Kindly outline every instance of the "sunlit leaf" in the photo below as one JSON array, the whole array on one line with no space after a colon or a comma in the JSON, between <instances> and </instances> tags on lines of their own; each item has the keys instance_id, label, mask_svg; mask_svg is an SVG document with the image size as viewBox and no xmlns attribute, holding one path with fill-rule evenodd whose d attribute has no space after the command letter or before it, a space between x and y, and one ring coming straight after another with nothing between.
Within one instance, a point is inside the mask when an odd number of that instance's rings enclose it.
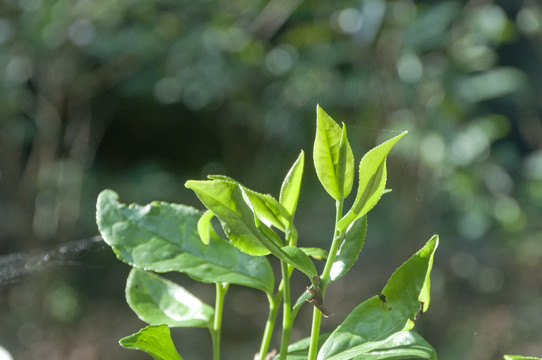
<instances>
[{"instance_id":1,"label":"sunlit leaf","mask_svg":"<svg viewBox=\"0 0 542 360\"><path fill-rule=\"evenodd\" d=\"M317 127L313 153L313 159L317 175L321 183L325 189L334 199L338 200L347 196L351 190L353 184L354 174L354 157L349 143L346 137L346 131L343 124L343 129L319 106L317 106Z\"/></svg>"},{"instance_id":2,"label":"sunlit leaf","mask_svg":"<svg viewBox=\"0 0 542 360\"><path fill-rule=\"evenodd\" d=\"M287 210L291 217L293 217L295 213L299 196L304 165L304 153L302 150L299 156L287 174L282 184L279 199L280 204Z\"/></svg>"},{"instance_id":3,"label":"sunlit leaf","mask_svg":"<svg viewBox=\"0 0 542 360\"><path fill-rule=\"evenodd\" d=\"M149 326L132 335L123 338L118 342L123 347L129 349L142 351L148 354L155 360L183 360L177 351L172 341L169 328L167 325L152 325L154 326Z\"/></svg>"},{"instance_id":4,"label":"sunlit leaf","mask_svg":"<svg viewBox=\"0 0 542 360\"><path fill-rule=\"evenodd\" d=\"M364 216L356 220L348 227L344 238L341 244L337 255L333 262L330 274L330 280L334 281L346 274L355 263L363 247L364 242L367 229L367 216Z\"/></svg>"},{"instance_id":5,"label":"sunlit leaf","mask_svg":"<svg viewBox=\"0 0 542 360\"><path fill-rule=\"evenodd\" d=\"M284 232L285 232L285 228L290 222L291 217L289 213L275 198L268 194L263 194L255 191L243 185L236 180L226 176L220 175L212 175L207 177L213 180L220 180L237 184L241 187L248 198L252 206L252 209L258 217L267 223L270 224Z\"/></svg>"},{"instance_id":6,"label":"sunlit leaf","mask_svg":"<svg viewBox=\"0 0 542 360\"><path fill-rule=\"evenodd\" d=\"M261 255L266 255L270 252L268 248L264 246L261 240L261 236L254 222L254 214L244 198L242 188L235 182L219 180L203 181L196 181L190 180L184 186L194 191L202 203L210 210L211 210L220 221L226 235L235 246L245 253L256 256Z\"/></svg>"},{"instance_id":7,"label":"sunlit leaf","mask_svg":"<svg viewBox=\"0 0 542 360\"><path fill-rule=\"evenodd\" d=\"M197 229L201 239L204 244L209 244L212 229L211 220L214 216L213 212L209 210L203 213L203 214L198 221L197 225Z\"/></svg>"},{"instance_id":8,"label":"sunlit leaf","mask_svg":"<svg viewBox=\"0 0 542 360\"><path fill-rule=\"evenodd\" d=\"M386 161L387 156L393 147L407 132L405 131L399 135L385 142L369 151L361 160L359 168L359 183L356 198L350 210L339 222L337 226L339 230L343 231L356 219L364 215L375 206L384 192L387 178Z\"/></svg>"},{"instance_id":9,"label":"sunlit leaf","mask_svg":"<svg viewBox=\"0 0 542 360\"><path fill-rule=\"evenodd\" d=\"M140 319L151 325L165 324L171 327L208 327L212 326L214 314L214 309L210 306L205 304L181 286L159 276L136 268L133 268L128 278L126 288L126 294L127 302Z\"/></svg>"},{"instance_id":10,"label":"sunlit leaf","mask_svg":"<svg viewBox=\"0 0 542 360\"><path fill-rule=\"evenodd\" d=\"M411 329L417 316L421 309L426 310L429 301L428 294L425 290L429 284L429 279L434 253L438 245L438 236L434 235L424 247L398 268L390 278L379 296L374 296L356 307L331 335L321 348L318 355L318 360L347 360L356 358L361 355L378 348L386 343L391 336Z\"/></svg>"},{"instance_id":11,"label":"sunlit leaf","mask_svg":"<svg viewBox=\"0 0 542 360\"><path fill-rule=\"evenodd\" d=\"M135 267L156 272L180 271L196 280L209 283L224 282L253 287L271 293L274 285L273 275L268 259L261 257L253 257L243 253L234 247L231 243L211 234L209 245L205 245L200 239L197 229L197 224L201 214L198 210L187 206L160 202L154 202L145 206L133 205L127 206L118 202L118 195L110 190L105 190L99 195L97 205L97 221L99 230L106 243L110 245L119 259Z\"/></svg>"},{"instance_id":12,"label":"sunlit leaf","mask_svg":"<svg viewBox=\"0 0 542 360\"><path fill-rule=\"evenodd\" d=\"M320 248L314 247L299 247L299 249L309 256L317 260L323 260L327 259L328 255L328 251Z\"/></svg>"},{"instance_id":13,"label":"sunlit leaf","mask_svg":"<svg viewBox=\"0 0 542 360\"><path fill-rule=\"evenodd\" d=\"M504 360L542 360L542 358L536 357L529 357L517 355L504 355Z\"/></svg>"}]
</instances>

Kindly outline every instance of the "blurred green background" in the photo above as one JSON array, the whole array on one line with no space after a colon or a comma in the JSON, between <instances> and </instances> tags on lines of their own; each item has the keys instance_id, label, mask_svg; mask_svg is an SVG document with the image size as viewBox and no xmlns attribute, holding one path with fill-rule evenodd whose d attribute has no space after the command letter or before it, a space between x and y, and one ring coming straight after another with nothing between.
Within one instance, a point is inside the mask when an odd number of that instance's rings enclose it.
<instances>
[{"instance_id":1,"label":"blurred green background","mask_svg":"<svg viewBox=\"0 0 542 360\"><path fill-rule=\"evenodd\" d=\"M88 241L97 234L94 211L97 194L106 187L118 191L123 202L146 203L155 199L202 207L183 182L212 173L226 174L259 191L278 195L281 181L302 148L311 159L317 102L337 121L346 123L357 161L368 149L406 129L409 133L392 152L388 161L388 187L393 189L370 214L366 246L356 267L330 290L325 302L337 314L323 323L324 330L338 325L356 304L380 291L393 270L437 232L442 236L432 276L432 305L416 326L419 332L435 346L441 359L499 359L508 352L542 357L542 4L536 0L408 1L359 0L355 1L250 0L202 1L168 0L7 0L0 3L0 343L17 359L147 359L145 355L119 348L117 340L144 327L124 301L124 283L130 268L116 260L110 249ZM257 350L267 311L265 296L254 291L233 286L226 300L223 359L250 359ZM297 221L301 244L328 247L333 227L334 204L317 182L311 160L307 161ZM176 329L172 332L179 350L186 359L210 359L210 338L204 329ZM180 274L172 277L210 304L214 298L214 286L196 284ZM311 308L303 307L292 338L308 336ZM307 284L299 280L293 295L303 292Z\"/></svg>"}]
</instances>

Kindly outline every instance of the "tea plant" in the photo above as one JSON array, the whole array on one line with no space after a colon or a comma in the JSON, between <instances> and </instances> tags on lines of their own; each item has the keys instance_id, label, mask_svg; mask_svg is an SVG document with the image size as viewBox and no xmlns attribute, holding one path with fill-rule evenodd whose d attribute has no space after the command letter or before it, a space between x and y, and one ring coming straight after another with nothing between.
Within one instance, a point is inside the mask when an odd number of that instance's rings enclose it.
<instances>
[{"instance_id":1,"label":"tea plant","mask_svg":"<svg viewBox=\"0 0 542 360\"><path fill-rule=\"evenodd\" d=\"M419 313L426 312L430 301L430 275L434 253L438 245L438 236L433 236L422 248L395 271L381 292L358 305L331 334L320 334L321 320L333 313L325 305L325 299L330 285L348 272L356 261L362 249L367 229L367 214L387 191L385 187L387 177L386 158L393 147L407 132L402 133L369 151L360 162L357 194L351 208L343 214L344 199L350 194L354 182L355 164L345 125L340 126L317 106L317 126L313 155L317 175L324 188L336 202L335 226L328 251L313 247L301 247L294 221L301 185L305 157L303 150L285 177L278 198L259 193L226 176L214 175L203 181L191 180L186 183L208 210L202 213L191 207L163 202L154 202L145 206L120 204L116 192L104 190L97 200L97 223L103 239L111 246L118 258L133 267L127 281L126 294L127 302L139 317L149 325L137 333L119 340L122 347L144 351L156 359L182 359L171 340L169 327L206 327L210 332L215 360L220 358L220 336L224 300L230 284L255 288L267 296L270 308L256 359L263 360L272 356L269 352L271 338L276 326L279 308L282 304L281 339L277 359L342 360L419 358L436 359L435 350L420 336L412 330ZM216 285L216 297L214 307L209 306L180 286L155 273L180 272L197 281ZM314 306L310 336L290 345L290 333L299 310L305 303ZM307 277L307 289L293 302L290 280L293 271L299 271ZM281 275L277 285L267 255L273 255L280 263ZM217 217L227 240L214 230L211 220ZM319 273L311 257L323 261L323 270Z\"/></svg>"}]
</instances>

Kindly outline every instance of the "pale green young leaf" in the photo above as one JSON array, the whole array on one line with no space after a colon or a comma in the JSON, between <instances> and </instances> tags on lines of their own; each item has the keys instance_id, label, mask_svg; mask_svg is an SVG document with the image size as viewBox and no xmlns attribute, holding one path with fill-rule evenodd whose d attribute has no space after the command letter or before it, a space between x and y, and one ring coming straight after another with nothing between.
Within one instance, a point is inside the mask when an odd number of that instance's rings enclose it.
<instances>
[{"instance_id":1,"label":"pale green young leaf","mask_svg":"<svg viewBox=\"0 0 542 360\"><path fill-rule=\"evenodd\" d=\"M542 358L536 357L529 357L517 355L504 355L504 360L542 360Z\"/></svg>"},{"instance_id":2,"label":"pale green young leaf","mask_svg":"<svg viewBox=\"0 0 542 360\"><path fill-rule=\"evenodd\" d=\"M317 260L326 260L328 256L328 251L320 248L314 247L299 247L299 249L309 256Z\"/></svg>"},{"instance_id":3,"label":"pale green young leaf","mask_svg":"<svg viewBox=\"0 0 542 360\"><path fill-rule=\"evenodd\" d=\"M426 296L424 289L428 284L434 253L438 245L438 236L434 235L424 247L398 268L390 278L379 296L374 296L356 307L331 335L323 345L318 354L318 360L347 360L354 359L363 354L383 346L390 337L411 329L418 314L421 310L425 310L429 300ZM424 306L423 301L427 302Z\"/></svg>"},{"instance_id":4,"label":"pale green young leaf","mask_svg":"<svg viewBox=\"0 0 542 360\"><path fill-rule=\"evenodd\" d=\"M407 132L406 131L374 148L364 155L360 163L359 170L359 183L356 198L350 210L339 222L337 226L340 231L344 231L353 221L362 216L372 209L377 203L384 192L387 178L386 161L387 156L393 147Z\"/></svg>"},{"instance_id":5,"label":"pale green young leaf","mask_svg":"<svg viewBox=\"0 0 542 360\"><path fill-rule=\"evenodd\" d=\"M252 209L260 219L284 232L286 228L291 222L291 217L287 210L273 197L268 194L263 194L250 189L237 181L229 177L221 175L212 175L207 178L214 180L218 180L235 183L241 187L251 203Z\"/></svg>"},{"instance_id":6,"label":"pale green young leaf","mask_svg":"<svg viewBox=\"0 0 542 360\"><path fill-rule=\"evenodd\" d=\"M330 280L335 281L347 273L357 260L360 253L363 247L367 228L367 216L363 216L352 223L347 229L343 240L331 268L330 275Z\"/></svg>"},{"instance_id":7,"label":"pale green young leaf","mask_svg":"<svg viewBox=\"0 0 542 360\"><path fill-rule=\"evenodd\" d=\"M127 349L143 351L151 356L155 360L183 360L177 351L172 341L170 331L168 325L153 325L147 327L132 335L120 339L119 344L123 347Z\"/></svg>"},{"instance_id":8,"label":"pale green young leaf","mask_svg":"<svg viewBox=\"0 0 542 360\"><path fill-rule=\"evenodd\" d=\"M345 197L350 191L352 187L354 175L354 158L351 147L346 138L346 130L341 128L320 106L317 106L317 128L313 151L313 159L317 175L324 188L334 199L338 200Z\"/></svg>"},{"instance_id":9,"label":"pale green young leaf","mask_svg":"<svg viewBox=\"0 0 542 360\"><path fill-rule=\"evenodd\" d=\"M197 229L201 239L204 244L209 244L211 233L212 230L213 232L211 221L214 216L213 212L209 210L203 213L203 214L198 221L197 225Z\"/></svg>"},{"instance_id":10,"label":"pale green young leaf","mask_svg":"<svg viewBox=\"0 0 542 360\"><path fill-rule=\"evenodd\" d=\"M214 314L214 309L200 300L182 287L170 281L159 276L137 268L133 268L128 278L126 286L126 296L127 302L140 319L151 325L165 324L171 327L211 327L213 322Z\"/></svg>"},{"instance_id":11,"label":"pale green young leaf","mask_svg":"<svg viewBox=\"0 0 542 360\"><path fill-rule=\"evenodd\" d=\"M208 283L225 282L256 288L272 294L274 285L273 272L267 259L263 257L253 257L241 252L230 243L220 238L212 230L209 245L205 245L200 239L197 229L197 224L201 214L198 210L187 206L162 202L155 202L145 206L133 205L127 206L118 202L118 195L110 190L105 190L98 196L97 207L97 221L99 230L106 243L111 246L118 258L134 267L157 272L177 271L185 273L195 280Z\"/></svg>"},{"instance_id":12,"label":"pale green young leaf","mask_svg":"<svg viewBox=\"0 0 542 360\"><path fill-rule=\"evenodd\" d=\"M279 202L288 212L293 219L295 213L299 197L304 165L304 153L302 150L299 156L287 174L282 184L279 197Z\"/></svg>"},{"instance_id":13,"label":"pale green young leaf","mask_svg":"<svg viewBox=\"0 0 542 360\"><path fill-rule=\"evenodd\" d=\"M220 221L227 237L235 246L245 253L256 256L267 255L270 251L262 243L260 234L254 223L254 214L243 195L243 190L241 186L235 182L219 180L203 181L191 181L186 182L185 186L194 191L202 203L210 210L211 210Z\"/></svg>"}]
</instances>

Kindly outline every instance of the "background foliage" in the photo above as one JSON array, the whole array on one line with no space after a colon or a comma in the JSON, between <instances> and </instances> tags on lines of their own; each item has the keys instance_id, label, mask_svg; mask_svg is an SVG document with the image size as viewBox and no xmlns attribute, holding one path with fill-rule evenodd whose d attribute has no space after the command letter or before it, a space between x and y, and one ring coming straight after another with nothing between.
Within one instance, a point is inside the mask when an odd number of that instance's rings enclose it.
<instances>
[{"instance_id":1,"label":"background foliage","mask_svg":"<svg viewBox=\"0 0 542 360\"><path fill-rule=\"evenodd\" d=\"M542 284L542 151L541 105L542 7L537 1L395 1L367 0L332 2L274 1L94 0L6 0L0 4L0 341L18 359L118 359L138 356L119 348L116 340L142 327L124 302L123 285L129 269L115 261L111 252L95 246L79 254L85 243L56 248L59 244L95 236L95 199L102 188L114 188L124 201L144 203L155 199L197 205L197 199L183 187L185 180L216 172L230 175L257 190L277 194L281 179L302 148L310 153L315 129L315 104L320 103L332 117L347 124L354 153L361 153L404 130L410 131L389 159L389 186L394 190L374 209L362 262L347 277L341 295L328 301L337 316L328 320L330 327L341 321L359 299L375 294L395 267L436 231L442 239L433 272L433 307L417 326L423 336L436 347L441 359L495 359L508 352L542 356ZM266 301L248 290L231 291L225 321L225 353L250 358L264 314L257 308ZM325 243L332 231L333 205L318 187L313 168L307 165L305 181L310 190L302 193L297 218L301 247L305 238ZM187 358L208 358L206 336L180 331L173 334ZM194 287L183 277L176 279L204 299L212 297L213 287ZM307 329L297 328L292 336L306 336Z\"/></svg>"}]
</instances>

